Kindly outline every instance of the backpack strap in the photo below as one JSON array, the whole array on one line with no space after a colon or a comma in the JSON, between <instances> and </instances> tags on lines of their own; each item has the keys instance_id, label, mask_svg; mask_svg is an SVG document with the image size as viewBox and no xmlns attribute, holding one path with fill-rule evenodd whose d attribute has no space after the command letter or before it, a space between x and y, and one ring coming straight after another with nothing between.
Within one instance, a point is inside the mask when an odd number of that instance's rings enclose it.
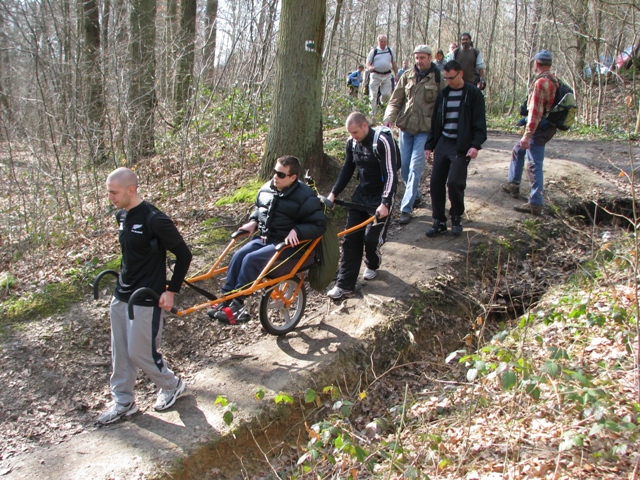
<instances>
[{"instance_id":1,"label":"backpack strap","mask_svg":"<svg viewBox=\"0 0 640 480\"><path fill-rule=\"evenodd\" d=\"M380 127L375 127L374 130L374 135L372 147L375 156L380 160L380 156L378 150L378 143L380 135L384 130L388 133L392 133L388 127L382 126Z\"/></svg>"},{"instance_id":2,"label":"backpack strap","mask_svg":"<svg viewBox=\"0 0 640 480\"><path fill-rule=\"evenodd\" d=\"M151 235L150 246L151 244L152 253L157 253L159 248L159 242L153 231L153 229L151 225L151 221L156 214L159 213L159 209L153 208L148 212L145 222L145 230Z\"/></svg>"},{"instance_id":3,"label":"backpack strap","mask_svg":"<svg viewBox=\"0 0 640 480\"><path fill-rule=\"evenodd\" d=\"M475 47L471 49L474 51L475 56L474 63L477 61L477 58L479 54L479 50ZM460 48L460 46L453 51L453 57L456 61Z\"/></svg>"}]
</instances>

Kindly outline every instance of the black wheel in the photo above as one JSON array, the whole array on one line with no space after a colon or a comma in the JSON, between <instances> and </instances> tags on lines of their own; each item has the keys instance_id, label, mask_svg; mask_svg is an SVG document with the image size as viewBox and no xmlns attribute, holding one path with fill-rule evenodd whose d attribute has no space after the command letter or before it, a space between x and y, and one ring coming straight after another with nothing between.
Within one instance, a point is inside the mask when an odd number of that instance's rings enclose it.
<instances>
[{"instance_id":1,"label":"black wheel","mask_svg":"<svg viewBox=\"0 0 640 480\"><path fill-rule=\"evenodd\" d=\"M266 290L261 299L260 306L260 322L267 332L274 335L283 335L293 330L302 318L306 304L306 291L304 286L298 277L294 277L278 284Z\"/></svg>"}]
</instances>

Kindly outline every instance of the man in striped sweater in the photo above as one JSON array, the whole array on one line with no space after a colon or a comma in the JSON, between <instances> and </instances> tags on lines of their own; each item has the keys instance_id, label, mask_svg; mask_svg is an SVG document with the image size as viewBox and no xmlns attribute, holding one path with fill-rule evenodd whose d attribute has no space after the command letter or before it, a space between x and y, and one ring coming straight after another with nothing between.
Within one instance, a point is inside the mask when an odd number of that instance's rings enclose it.
<instances>
[{"instance_id":1,"label":"man in striped sweater","mask_svg":"<svg viewBox=\"0 0 640 480\"><path fill-rule=\"evenodd\" d=\"M434 157L430 185L432 208L433 226L427 230L426 237L433 237L447 231L447 217L445 211L447 187L451 206L449 212L451 219L451 233L456 236L460 235L463 229L461 220L465 210L464 201L468 166L471 160L477 157L479 151L487 136L484 96L476 86L463 80L461 64L455 60L445 63L443 75L448 85L439 93L431 120L431 126L425 145L425 160L430 161L432 153Z\"/></svg>"}]
</instances>

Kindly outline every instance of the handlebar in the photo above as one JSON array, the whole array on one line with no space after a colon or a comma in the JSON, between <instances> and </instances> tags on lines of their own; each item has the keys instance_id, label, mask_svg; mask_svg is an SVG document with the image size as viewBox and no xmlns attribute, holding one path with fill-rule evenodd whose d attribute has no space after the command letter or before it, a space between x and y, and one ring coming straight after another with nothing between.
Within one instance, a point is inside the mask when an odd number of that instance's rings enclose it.
<instances>
[{"instance_id":1,"label":"handlebar","mask_svg":"<svg viewBox=\"0 0 640 480\"><path fill-rule=\"evenodd\" d=\"M128 303L128 315L131 320L134 320L134 308L135 300L139 297L143 295L148 295L154 298L158 303L160 297L155 291L148 287L144 287L136 290L131 296ZM180 310L177 307L173 306L170 311L175 314Z\"/></svg>"},{"instance_id":2,"label":"handlebar","mask_svg":"<svg viewBox=\"0 0 640 480\"><path fill-rule=\"evenodd\" d=\"M102 278L107 275L112 275L116 277L116 279L119 278L119 274L117 271L113 270L105 270L98 274L94 281L92 285L93 289L94 299L97 300L99 299L99 283Z\"/></svg>"},{"instance_id":3,"label":"handlebar","mask_svg":"<svg viewBox=\"0 0 640 480\"><path fill-rule=\"evenodd\" d=\"M327 197L319 195L318 196L318 197L320 200L327 208L332 209L334 208L334 202L330 201Z\"/></svg>"},{"instance_id":4,"label":"handlebar","mask_svg":"<svg viewBox=\"0 0 640 480\"><path fill-rule=\"evenodd\" d=\"M244 235L249 234L249 231L241 229L239 229L231 234L231 238L234 239L240 236Z\"/></svg>"}]
</instances>

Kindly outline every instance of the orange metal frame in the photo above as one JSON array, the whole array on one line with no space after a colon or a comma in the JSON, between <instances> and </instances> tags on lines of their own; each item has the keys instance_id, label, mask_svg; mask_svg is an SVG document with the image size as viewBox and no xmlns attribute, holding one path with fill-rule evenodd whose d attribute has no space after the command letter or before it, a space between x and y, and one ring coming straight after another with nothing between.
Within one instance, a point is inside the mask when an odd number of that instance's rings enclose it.
<instances>
[{"instance_id":1,"label":"orange metal frame","mask_svg":"<svg viewBox=\"0 0 640 480\"><path fill-rule=\"evenodd\" d=\"M304 253L288 274L271 279L267 276L283 252L292 247L283 243L277 245L275 253L256 280L247 288L224 295L217 299L175 312L176 316L181 316L212 307L222 302L228 301L240 296L248 296L292 278L297 275L301 267L317 246L322 237L311 240L301 241L299 245L308 244ZM248 236L248 233L233 236L230 242L208 271L204 274L187 279L188 282L193 283L210 279L219 274L227 271L229 265L221 266L225 258L241 238ZM295 300L304 282L304 272L300 283L291 298L287 300L281 291L276 288L270 293L276 299L282 300L287 307ZM366 226L377 219L372 216L364 222L338 233L339 238Z\"/></svg>"}]
</instances>

